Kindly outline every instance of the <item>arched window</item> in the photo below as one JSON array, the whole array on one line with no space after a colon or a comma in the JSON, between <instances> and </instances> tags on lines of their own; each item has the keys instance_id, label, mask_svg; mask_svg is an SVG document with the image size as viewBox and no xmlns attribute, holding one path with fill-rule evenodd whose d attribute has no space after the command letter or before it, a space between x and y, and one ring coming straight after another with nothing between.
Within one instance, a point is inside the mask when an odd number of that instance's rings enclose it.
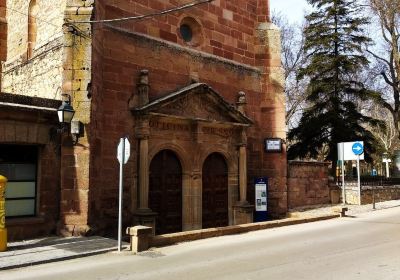
<instances>
[{"instance_id":1,"label":"arched window","mask_svg":"<svg viewBox=\"0 0 400 280\"><path fill-rule=\"evenodd\" d=\"M37 29L36 16L38 9L38 4L37 6L36 0L31 0L29 5L28 16L28 31L27 52L27 57L28 59L32 58L33 54L33 50L36 42L37 34Z\"/></svg>"}]
</instances>

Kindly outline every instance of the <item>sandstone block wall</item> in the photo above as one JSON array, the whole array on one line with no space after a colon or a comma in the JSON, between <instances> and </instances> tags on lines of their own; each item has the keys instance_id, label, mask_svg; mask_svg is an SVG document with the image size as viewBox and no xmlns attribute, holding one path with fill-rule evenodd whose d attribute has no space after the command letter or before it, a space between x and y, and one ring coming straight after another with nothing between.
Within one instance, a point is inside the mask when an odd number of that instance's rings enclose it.
<instances>
[{"instance_id":1,"label":"sandstone block wall","mask_svg":"<svg viewBox=\"0 0 400 280\"><path fill-rule=\"evenodd\" d=\"M36 0L37 6L36 12L33 14L36 24L36 41L33 48L32 56L29 60L27 56L28 42L28 17L30 0L6 0L7 22L7 59L3 64L3 79L2 91L18 94L32 96L61 99L62 69L62 38L63 34L62 25L64 22L64 13L66 5L66 0L57 0L53 1L41 0Z\"/></svg>"},{"instance_id":2,"label":"sandstone block wall","mask_svg":"<svg viewBox=\"0 0 400 280\"><path fill-rule=\"evenodd\" d=\"M62 77L62 92L71 96L71 101L76 113L74 119L81 122L83 126L83 130L78 141L75 145L71 145L71 141L69 135L63 139L63 143L61 169L61 183L60 222L58 230L61 235L85 235L90 229L88 225L90 188L91 185L89 177L90 169L92 164L90 156L97 158L96 153L92 153L90 143L91 135L92 131L90 130L91 120L91 70L92 53L91 24L78 24L67 25L64 36L64 49L62 61L63 68ZM65 16L68 21L74 21L89 20L92 15L94 0L83 1L73 0L67 0L67 7L65 11Z\"/></svg>"},{"instance_id":3,"label":"sandstone block wall","mask_svg":"<svg viewBox=\"0 0 400 280\"><path fill-rule=\"evenodd\" d=\"M8 62L12 62L16 60L21 60L25 52L26 54L28 39L28 15L30 0L7 0L7 11L8 33L8 43L7 56ZM39 49L46 44L62 35L62 25L64 22L64 13L66 6L66 0L35 0L38 6L37 13L33 14L36 19L37 31L37 37L35 47L35 49Z\"/></svg>"},{"instance_id":4,"label":"sandstone block wall","mask_svg":"<svg viewBox=\"0 0 400 280\"><path fill-rule=\"evenodd\" d=\"M387 186L383 187L375 187L374 191L372 188L364 188L362 191L362 204L369 204L373 203L373 196L375 196L375 202L379 202L392 200L396 200L400 199L400 186L394 186L390 187Z\"/></svg>"},{"instance_id":5,"label":"sandstone block wall","mask_svg":"<svg viewBox=\"0 0 400 280\"><path fill-rule=\"evenodd\" d=\"M327 204L331 203L328 175L328 164L319 162L307 162L289 161L288 170L288 203L290 208L321 204Z\"/></svg>"},{"instance_id":6,"label":"sandstone block wall","mask_svg":"<svg viewBox=\"0 0 400 280\"><path fill-rule=\"evenodd\" d=\"M7 15L6 4L6 0L0 0L0 61L5 61L7 56L7 28L8 30L6 16Z\"/></svg>"},{"instance_id":7,"label":"sandstone block wall","mask_svg":"<svg viewBox=\"0 0 400 280\"><path fill-rule=\"evenodd\" d=\"M153 18L149 20L123 23L115 25L133 31L159 38L182 45L186 44L178 32L180 24L185 17L189 15L198 21L202 28L200 43L190 46L202 51L239 62L251 65L260 65L260 61L265 59L263 52L255 39L257 23L268 21L268 0L248 0L244 1L216 0L211 3L197 6L196 8ZM187 4L189 1L179 0L180 1L172 0L162 1L158 0L146 1L132 1L118 0L104 4L105 18L117 18L122 15L127 16L142 15L168 9L182 5Z\"/></svg>"},{"instance_id":8,"label":"sandstone block wall","mask_svg":"<svg viewBox=\"0 0 400 280\"><path fill-rule=\"evenodd\" d=\"M375 203L380 202L392 200L396 200L400 199L400 186L362 186L361 193L361 204L369 204L373 203L373 196L375 196ZM345 184L345 189L346 203L351 204L359 204L359 199L358 188L354 182Z\"/></svg>"},{"instance_id":9,"label":"sandstone block wall","mask_svg":"<svg viewBox=\"0 0 400 280\"><path fill-rule=\"evenodd\" d=\"M11 64L6 63L3 69L3 76L2 91L5 92L36 97L55 99L61 99L62 73L62 60L63 56L62 41L62 36L37 50L41 55L33 58L29 61Z\"/></svg>"}]
</instances>

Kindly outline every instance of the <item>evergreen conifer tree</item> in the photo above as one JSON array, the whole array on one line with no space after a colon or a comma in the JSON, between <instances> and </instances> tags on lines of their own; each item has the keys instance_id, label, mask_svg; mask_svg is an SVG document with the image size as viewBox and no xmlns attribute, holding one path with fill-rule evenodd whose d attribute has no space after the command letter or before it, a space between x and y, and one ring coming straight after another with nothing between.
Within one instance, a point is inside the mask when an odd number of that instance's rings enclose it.
<instances>
[{"instance_id":1,"label":"evergreen conifer tree","mask_svg":"<svg viewBox=\"0 0 400 280\"><path fill-rule=\"evenodd\" d=\"M332 161L335 168L337 157L337 143L359 140L363 140L368 151L372 152L374 145L374 137L364 126L369 125L377 125L377 121L363 115L357 108L358 100L368 100L373 94L357 78L357 74L368 64L368 60L362 55L363 47L371 41L363 33L363 26L369 22L362 15L361 7L356 4L357 0L307 0L316 10L306 17L307 23L305 30L305 50L310 59L310 63L300 70L298 78L301 79L307 76L309 80L307 91L307 101L309 105L302 117L298 126L289 132L289 138L293 143L288 152L289 158L301 158L310 157L314 158L320 155L321 151L325 149L324 159Z\"/></svg>"}]
</instances>

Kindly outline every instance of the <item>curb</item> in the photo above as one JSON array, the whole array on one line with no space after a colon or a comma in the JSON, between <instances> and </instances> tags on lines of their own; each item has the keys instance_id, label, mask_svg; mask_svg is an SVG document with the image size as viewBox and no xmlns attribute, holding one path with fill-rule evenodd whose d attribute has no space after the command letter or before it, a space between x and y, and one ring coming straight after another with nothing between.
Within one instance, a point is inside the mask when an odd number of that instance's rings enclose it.
<instances>
[{"instance_id":1,"label":"curb","mask_svg":"<svg viewBox=\"0 0 400 280\"><path fill-rule=\"evenodd\" d=\"M240 234L249 232L259 230L267 229L300 224L313 222L326 220L331 219L338 218L341 216L338 214L328 214L330 215L316 216L318 217L296 218L287 218L280 220L246 224L231 226L198 230L183 232L168 234L160 235L152 237L149 243L150 247L160 247L177 244L178 243L192 241L209 238L222 236L227 235Z\"/></svg>"}]
</instances>

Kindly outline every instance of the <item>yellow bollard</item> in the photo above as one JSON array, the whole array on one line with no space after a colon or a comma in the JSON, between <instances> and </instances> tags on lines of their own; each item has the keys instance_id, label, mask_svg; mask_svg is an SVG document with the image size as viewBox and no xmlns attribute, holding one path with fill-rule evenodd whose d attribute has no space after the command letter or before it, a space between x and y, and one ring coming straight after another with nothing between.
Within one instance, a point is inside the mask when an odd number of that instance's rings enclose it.
<instances>
[{"instance_id":1,"label":"yellow bollard","mask_svg":"<svg viewBox=\"0 0 400 280\"><path fill-rule=\"evenodd\" d=\"M5 224L5 193L7 178L1 175L0 176L0 252L6 251L7 249L7 230Z\"/></svg>"}]
</instances>

